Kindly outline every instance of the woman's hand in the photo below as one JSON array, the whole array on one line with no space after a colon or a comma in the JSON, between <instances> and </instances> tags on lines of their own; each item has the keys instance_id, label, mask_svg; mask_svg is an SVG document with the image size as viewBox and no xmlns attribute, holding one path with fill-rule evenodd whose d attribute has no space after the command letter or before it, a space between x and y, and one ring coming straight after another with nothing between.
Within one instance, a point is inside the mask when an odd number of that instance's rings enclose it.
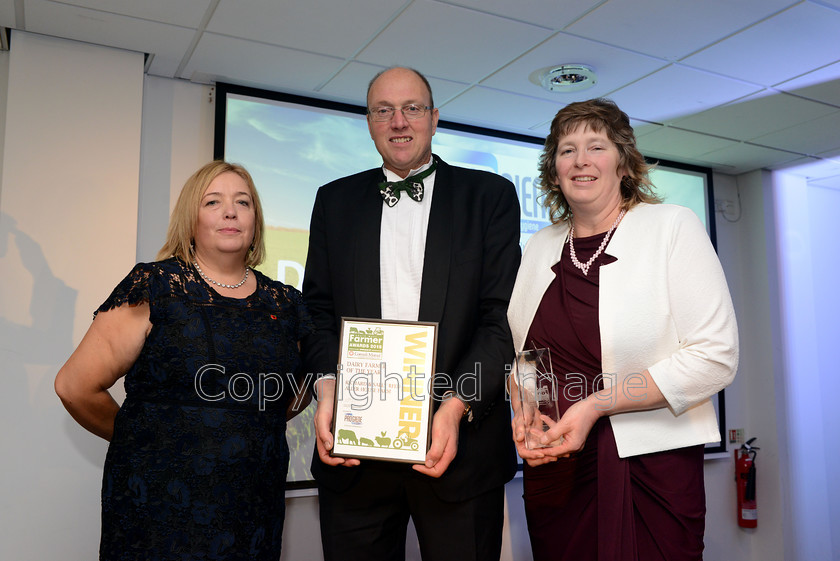
<instances>
[{"instance_id":1,"label":"woman's hand","mask_svg":"<svg viewBox=\"0 0 840 561\"><path fill-rule=\"evenodd\" d=\"M519 399L519 389L512 376L509 379L511 400L511 404L514 414L512 421L511 420L513 438L517 452L521 458L531 466L536 466L555 461L557 458L544 455L541 448L529 449L526 442L526 437L530 435L531 443L535 442L535 435L533 426L534 417L533 412L524 412ZM540 433L542 429L542 420L536 419L539 423Z\"/></svg>"},{"instance_id":2,"label":"woman's hand","mask_svg":"<svg viewBox=\"0 0 840 561\"><path fill-rule=\"evenodd\" d=\"M599 409L596 400L586 399L572 404L563 415L559 421L555 421L549 417L542 415L542 420L550 427L540 438L541 445L547 446L541 450L544 454L555 458L568 456L582 450L593 426L604 413L604 409Z\"/></svg>"},{"instance_id":3,"label":"woman's hand","mask_svg":"<svg viewBox=\"0 0 840 561\"><path fill-rule=\"evenodd\" d=\"M531 466L534 467L557 460L557 457L546 456L543 448L528 449L526 441L526 437L528 434L528 424L520 408L516 407L512 422L513 439L519 456ZM531 437L532 444L538 440L532 432Z\"/></svg>"},{"instance_id":4,"label":"woman's hand","mask_svg":"<svg viewBox=\"0 0 840 561\"><path fill-rule=\"evenodd\" d=\"M548 447L542 450L544 454L556 457L566 457L583 449L591 429L600 417L625 412L654 409L666 406L667 402L649 372L646 370L640 373L634 374L632 378L633 384L626 387L624 381L613 387L605 388L570 406L558 422L546 417L542 420L551 427L542 437L541 442Z\"/></svg>"}]
</instances>

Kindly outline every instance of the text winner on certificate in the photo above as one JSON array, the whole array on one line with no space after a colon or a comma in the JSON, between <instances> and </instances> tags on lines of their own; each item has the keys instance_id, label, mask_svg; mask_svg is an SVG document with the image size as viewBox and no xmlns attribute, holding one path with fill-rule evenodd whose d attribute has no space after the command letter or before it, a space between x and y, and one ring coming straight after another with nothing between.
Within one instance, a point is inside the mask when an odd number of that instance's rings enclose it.
<instances>
[{"instance_id":1,"label":"text winner on certificate","mask_svg":"<svg viewBox=\"0 0 840 561\"><path fill-rule=\"evenodd\" d=\"M430 444L429 433L432 418L431 405L437 338L437 322L397 321L354 318L342 318L342 323L333 430L337 440L331 452L333 456L377 459L402 462L423 463Z\"/></svg>"}]
</instances>

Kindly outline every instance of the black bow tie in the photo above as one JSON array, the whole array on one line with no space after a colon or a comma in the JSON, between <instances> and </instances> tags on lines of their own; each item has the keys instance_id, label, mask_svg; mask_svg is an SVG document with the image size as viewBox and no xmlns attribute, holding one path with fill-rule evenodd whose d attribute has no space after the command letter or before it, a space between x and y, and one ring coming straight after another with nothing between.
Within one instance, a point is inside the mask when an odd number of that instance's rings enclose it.
<instances>
[{"instance_id":1,"label":"black bow tie","mask_svg":"<svg viewBox=\"0 0 840 561\"><path fill-rule=\"evenodd\" d=\"M423 180L436 170L436 162L433 161L432 165L426 170L413 176L410 176L400 181L390 182L386 181L379 184L380 193L384 201L389 207L393 207L400 199L401 191L405 191L410 198L418 202L422 201L424 190Z\"/></svg>"}]
</instances>

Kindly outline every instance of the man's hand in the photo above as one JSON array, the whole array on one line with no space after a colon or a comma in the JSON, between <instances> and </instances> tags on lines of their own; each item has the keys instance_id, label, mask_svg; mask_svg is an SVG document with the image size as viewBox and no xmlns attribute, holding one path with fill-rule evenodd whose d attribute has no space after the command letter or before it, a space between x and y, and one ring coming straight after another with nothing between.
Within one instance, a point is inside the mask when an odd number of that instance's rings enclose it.
<instances>
[{"instance_id":1,"label":"man's hand","mask_svg":"<svg viewBox=\"0 0 840 561\"><path fill-rule=\"evenodd\" d=\"M333 435L330 431L332 422L334 405L335 379L321 379L316 382L316 390L318 398L318 403L314 418L314 422L316 438L316 445L319 457L322 462L330 466L342 465L350 467L359 465L360 461L356 459L348 459L330 456L329 452L333 447L334 442Z\"/></svg>"},{"instance_id":2,"label":"man's hand","mask_svg":"<svg viewBox=\"0 0 840 561\"><path fill-rule=\"evenodd\" d=\"M435 414L432 422L431 445L426 455L425 465L414 465L413 469L423 474L436 478L442 476L454 458L457 452L460 422L466 405L459 399L452 397L442 403Z\"/></svg>"}]
</instances>

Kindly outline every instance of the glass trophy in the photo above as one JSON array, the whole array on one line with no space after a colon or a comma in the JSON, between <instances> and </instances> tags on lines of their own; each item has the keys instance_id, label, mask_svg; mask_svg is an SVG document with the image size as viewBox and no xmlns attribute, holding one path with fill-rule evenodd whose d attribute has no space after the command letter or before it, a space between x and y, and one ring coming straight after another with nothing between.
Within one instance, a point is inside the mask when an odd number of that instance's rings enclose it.
<instances>
[{"instance_id":1,"label":"glass trophy","mask_svg":"<svg viewBox=\"0 0 840 561\"><path fill-rule=\"evenodd\" d=\"M515 377L518 388L519 402L526 429L525 442L527 449L533 449L547 447L540 442L541 435L550 427L543 419L543 415L556 422L560 419L558 403L558 384L553 374L550 359L550 351L546 348L541 348L516 352Z\"/></svg>"}]
</instances>

